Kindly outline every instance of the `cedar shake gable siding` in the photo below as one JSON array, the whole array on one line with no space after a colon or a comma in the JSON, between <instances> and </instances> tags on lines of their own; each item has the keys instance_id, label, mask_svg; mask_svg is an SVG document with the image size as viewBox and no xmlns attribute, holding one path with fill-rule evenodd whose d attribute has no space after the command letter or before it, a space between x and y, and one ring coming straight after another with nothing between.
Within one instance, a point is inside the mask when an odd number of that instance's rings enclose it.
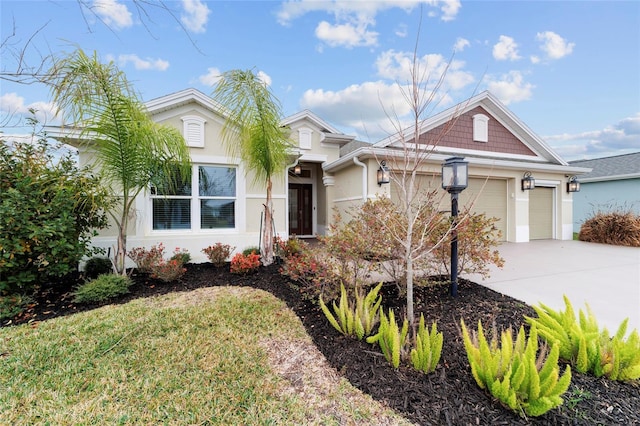
<instances>
[{"instance_id":1,"label":"cedar shake gable siding","mask_svg":"<svg viewBox=\"0 0 640 426\"><path fill-rule=\"evenodd\" d=\"M479 106L460 115L446 134L443 134L446 130L450 123L445 123L426 132L420 136L420 143L426 143L430 145L436 145L439 147L448 147L462 149L501 153L525 155L536 157L536 154L523 143L496 119L482 107ZM489 118L488 127L488 142L477 142L473 140L473 116L477 114L483 114Z\"/></svg>"}]
</instances>

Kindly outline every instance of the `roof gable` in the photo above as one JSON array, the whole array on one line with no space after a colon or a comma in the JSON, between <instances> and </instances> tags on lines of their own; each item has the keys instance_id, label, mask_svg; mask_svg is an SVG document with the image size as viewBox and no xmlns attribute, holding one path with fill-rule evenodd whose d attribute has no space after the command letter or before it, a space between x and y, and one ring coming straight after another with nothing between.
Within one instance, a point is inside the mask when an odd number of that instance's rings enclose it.
<instances>
[{"instance_id":1,"label":"roof gable","mask_svg":"<svg viewBox=\"0 0 640 426\"><path fill-rule=\"evenodd\" d=\"M487 157L496 156L566 165L568 164L496 98L489 92L485 91L465 101L429 118L422 123L420 141L430 145L436 144L435 151L457 153L469 156L480 156ZM489 142L474 142L472 134L472 116L479 113L489 116ZM379 148L388 148L398 147L401 142L400 135L393 135L375 144ZM405 141L413 138L414 131L409 131L404 133Z\"/></svg>"}]
</instances>

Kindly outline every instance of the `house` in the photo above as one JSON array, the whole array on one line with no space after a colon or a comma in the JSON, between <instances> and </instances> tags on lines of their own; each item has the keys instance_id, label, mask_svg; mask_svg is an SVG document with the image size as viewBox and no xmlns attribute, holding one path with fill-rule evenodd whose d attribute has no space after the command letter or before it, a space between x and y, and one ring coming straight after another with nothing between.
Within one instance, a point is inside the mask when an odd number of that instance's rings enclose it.
<instances>
[{"instance_id":1,"label":"house","mask_svg":"<svg viewBox=\"0 0 640 426\"><path fill-rule=\"evenodd\" d=\"M574 231L578 233L583 222L597 212L624 211L630 211L640 215L640 152L634 153L594 159L571 161L571 166L592 168L591 172L580 176L581 189L579 193L574 194L574 206L573 215Z\"/></svg>"},{"instance_id":2,"label":"house","mask_svg":"<svg viewBox=\"0 0 640 426\"><path fill-rule=\"evenodd\" d=\"M523 242L535 239L572 239L572 194L565 192L567 176L585 173L588 169L568 164L490 93L484 92L429 119L421 126L420 143L432 151L424 163L421 181L438 188L442 163L451 156L463 156L469 164L469 186L461 195L461 206L472 201L474 210L497 217L503 241ZM206 260L200 249L217 242L229 243L238 250L259 245L265 189L254 181L239 159L229 157L221 142L221 129L225 119L218 104L210 97L194 89L188 89L149 101L146 105L154 121L180 128L190 149L193 163L192 185L189 190L167 196L148 191L137 198L135 219L128 234L128 247L149 246L162 242L169 248L179 247L188 249L196 262ZM402 138L397 134L373 144L358 141L352 136L346 135L310 111L305 110L284 119L281 124L288 127L296 148L281 179L275 179L273 187L275 230L280 236L310 237L327 232L335 210L345 213L353 206L378 196L397 197L397 187L393 184L378 185L377 176L381 161L401 156ZM51 128L48 133L78 146L81 165L91 161L91 153L84 146ZM116 230L107 230L94 240L95 244L106 248L114 245ZM521 182L525 174L535 177L535 190L521 190Z\"/></svg>"}]
</instances>

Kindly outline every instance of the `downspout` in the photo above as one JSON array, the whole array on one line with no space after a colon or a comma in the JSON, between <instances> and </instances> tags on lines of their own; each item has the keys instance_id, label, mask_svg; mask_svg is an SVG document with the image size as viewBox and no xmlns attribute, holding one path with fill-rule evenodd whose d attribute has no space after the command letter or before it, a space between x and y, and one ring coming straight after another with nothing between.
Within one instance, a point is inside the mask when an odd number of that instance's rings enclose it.
<instances>
[{"instance_id":1,"label":"downspout","mask_svg":"<svg viewBox=\"0 0 640 426\"><path fill-rule=\"evenodd\" d=\"M355 164L363 168L362 175L362 196L363 202L367 201L368 190L367 185L367 168L366 164L362 163L357 157L354 157L353 160Z\"/></svg>"}]
</instances>

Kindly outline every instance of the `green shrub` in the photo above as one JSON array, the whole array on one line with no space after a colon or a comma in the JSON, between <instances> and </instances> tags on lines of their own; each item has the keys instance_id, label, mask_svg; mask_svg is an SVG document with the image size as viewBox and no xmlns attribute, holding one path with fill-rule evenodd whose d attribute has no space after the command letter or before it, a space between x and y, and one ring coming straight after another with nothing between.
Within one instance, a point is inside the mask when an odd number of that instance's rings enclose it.
<instances>
[{"instance_id":1,"label":"green shrub","mask_svg":"<svg viewBox=\"0 0 640 426\"><path fill-rule=\"evenodd\" d=\"M74 293L74 303L95 303L102 302L115 297L128 293L128 289L131 284L131 280L127 277L114 274L105 274L100 276L93 280L79 286Z\"/></svg>"},{"instance_id":2,"label":"green shrub","mask_svg":"<svg viewBox=\"0 0 640 426\"><path fill-rule=\"evenodd\" d=\"M260 251L259 247L255 246L250 246L252 247L248 247L243 250L242 253L245 256L247 256L251 254L255 254L260 255Z\"/></svg>"},{"instance_id":3,"label":"green shrub","mask_svg":"<svg viewBox=\"0 0 640 426\"><path fill-rule=\"evenodd\" d=\"M376 334L367 338L366 341L369 343L377 343L386 359L395 368L399 367L401 359L405 358L406 354L408 327L408 323L405 317L401 329L398 325L395 319L394 313L392 309L389 310L389 318L385 315L382 309L380 311L380 325Z\"/></svg>"},{"instance_id":4,"label":"green shrub","mask_svg":"<svg viewBox=\"0 0 640 426\"><path fill-rule=\"evenodd\" d=\"M27 294L33 291L36 284L44 282L50 277L60 277L76 271L80 260L100 251L90 247L90 239L96 235L96 230L107 227L106 210L110 204L107 192L101 185L98 178L90 174L89 169L78 169L71 152L56 160L53 154L54 148L43 138L36 144L9 143L0 140L0 237L0 294Z\"/></svg>"},{"instance_id":5,"label":"green shrub","mask_svg":"<svg viewBox=\"0 0 640 426\"><path fill-rule=\"evenodd\" d=\"M584 373L589 372L598 377L605 376L612 380L628 381L640 379L640 338L636 329L625 339L628 323L628 318L621 323L615 335L611 336L606 328L600 329L590 307L586 306L587 312L579 311L579 322L568 298L564 295L565 311L556 311L543 304L533 307L537 314L537 318L526 317L526 321L537 328L541 337L551 344L555 343L559 345L560 357L571 363L577 371Z\"/></svg>"},{"instance_id":6,"label":"green shrub","mask_svg":"<svg viewBox=\"0 0 640 426\"><path fill-rule=\"evenodd\" d=\"M191 256L189 252L185 249L176 248L173 255L171 256L170 260L174 260L183 265L188 264L191 260Z\"/></svg>"},{"instance_id":7,"label":"green shrub","mask_svg":"<svg viewBox=\"0 0 640 426\"><path fill-rule=\"evenodd\" d=\"M223 244L219 242L214 244L201 250L208 257L209 261L217 267L222 267L226 262L228 260L231 253L235 248L227 244Z\"/></svg>"},{"instance_id":8,"label":"green shrub","mask_svg":"<svg viewBox=\"0 0 640 426\"><path fill-rule=\"evenodd\" d=\"M12 318L22 313L30 303L34 302L30 297L16 294L4 296L0 295L0 320Z\"/></svg>"},{"instance_id":9,"label":"green shrub","mask_svg":"<svg viewBox=\"0 0 640 426\"><path fill-rule=\"evenodd\" d=\"M84 272L86 277L90 279L97 278L99 275L111 273L113 270L113 265L110 259L106 257L100 256L94 256L86 261L84 268Z\"/></svg>"},{"instance_id":10,"label":"green shrub","mask_svg":"<svg viewBox=\"0 0 640 426\"><path fill-rule=\"evenodd\" d=\"M524 413L529 416L539 416L563 403L561 396L570 387L571 371L568 365L560 378L558 362L559 346L554 343L550 351L544 345L538 354L538 337L535 325L531 328L529 337L525 338L524 326L520 328L514 343L511 329L502 332L499 341L495 327L490 342L486 338L479 320L477 332L469 333L462 319L461 324L464 344L473 376L480 388L487 390L504 405L520 414Z\"/></svg>"},{"instance_id":11,"label":"green shrub","mask_svg":"<svg viewBox=\"0 0 640 426\"><path fill-rule=\"evenodd\" d=\"M415 343L410 353L411 362L413 367L417 370L425 373L429 373L434 371L440 359L443 345L443 334L437 331L437 327L436 322L432 323L431 332L425 325L424 316L421 314Z\"/></svg>"},{"instance_id":12,"label":"green shrub","mask_svg":"<svg viewBox=\"0 0 640 426\"><path fill-rule=\"evenodd\" d=\"M333 301L333 315L320 296L319 302L322 310L332 326L341 333L348 336L354 336L359 340L371 335L375 326L378 321L378 315L380 306L382 299L378 294L382 286L382 282L374 288L370 290L366 296L363 296L360 291L356 291L355 297L355 301L351 301L343 284L341 287L341 297L338 305Z\"/></svg>"}]
</instances>

